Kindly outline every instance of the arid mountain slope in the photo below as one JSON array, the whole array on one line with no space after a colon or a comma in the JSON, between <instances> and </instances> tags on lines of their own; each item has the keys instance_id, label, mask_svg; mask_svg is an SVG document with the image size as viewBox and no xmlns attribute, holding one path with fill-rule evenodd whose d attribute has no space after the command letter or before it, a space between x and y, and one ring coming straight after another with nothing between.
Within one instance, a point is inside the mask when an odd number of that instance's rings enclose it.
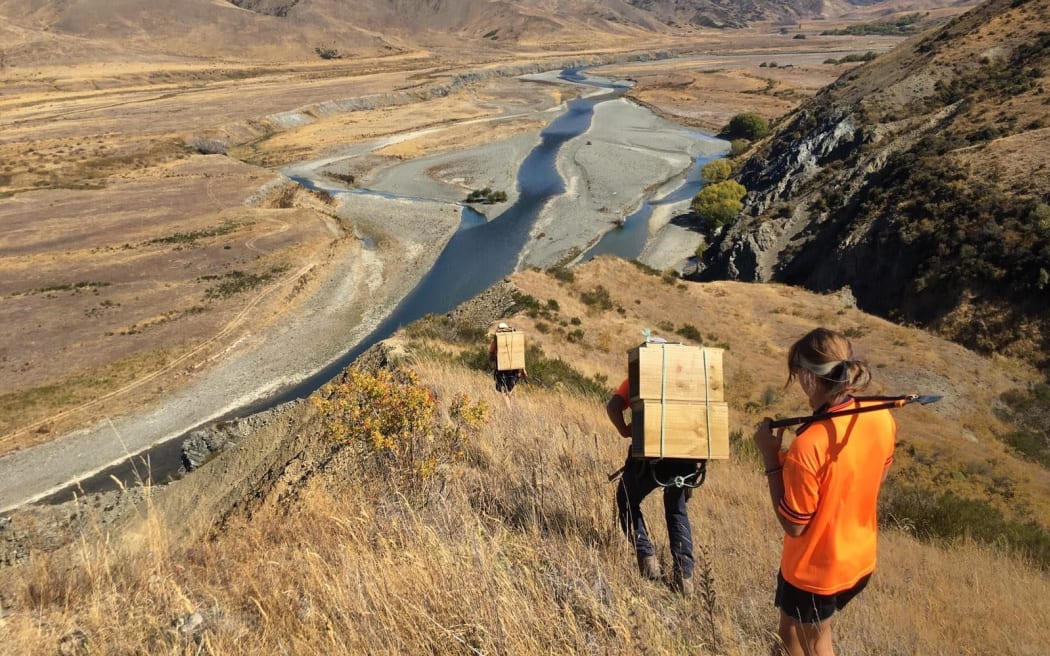
<instances>
[{"instance_id":1,"label":"arid mountain slope","mask_svg":"<svg viewBox=\"0 0 1050 656\"><path fill-rule=\"evenodd\" d=\"M942 335L985 352L1000 352L1046 362L1050 356L1050 194L1050 124L1047 120L1050 53L1050 2L995 0L958 17L940 29L919 36L845 76L780 123L768 141L737 173L749 192L744 214L707 252L702 277L789 282L820 291L849 286L863 309L901 321L928 325Z\"/></svg>"},{"instance_id":2,"label":"arid mountain slope","mask_svg":"<svg viewBox=\"0 0 1050 656\"><path fill-rule=\"evenodd\" d=\"M82 0L71 4L39 0L0 0L0 33L5 36L0 52L6 65L38 64L44 52L52 64L123 53L132 58L167 56L216 56L271 59L315 57L322 52L329 57L374 56L421 48L441 48L497 50L510 46L565 50L592 47L622 46L627 39L701 28L733 28L764 20L787 21L864 14L901 10L897 1L862 3L815 0L749 0L745 2L722 0L493 0L371 0L350 3L337 0L177 0L160 4L146 0ZM948 0L926 0L915 7L949 6Z\"/></svg>"}]
</instances>

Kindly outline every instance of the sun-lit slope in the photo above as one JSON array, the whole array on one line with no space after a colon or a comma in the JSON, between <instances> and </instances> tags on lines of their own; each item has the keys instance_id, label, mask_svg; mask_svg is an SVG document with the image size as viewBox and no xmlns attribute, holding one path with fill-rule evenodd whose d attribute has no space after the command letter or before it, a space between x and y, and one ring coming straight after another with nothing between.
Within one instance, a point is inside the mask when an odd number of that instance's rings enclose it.
<instances>
[{"instance_id":1,"label":"sun-lit slope","mask_svg":"<svg viewBox=\"0 0 1050 656\"><path fill-rule=\"evenodd\" d=\"M934 489L953 489L964 495L985 499L1002 512L1022 518L1031 511L1044 527L1050 527L1050 472L1023 460L1000 440L1015 427L997 418L1003 391L1026 387L1037 378L1035 370L1020 362L998 357L987 358L918 329L903 327L857 310L848 296L815 294L792 286L721 282L705 284L672 283L620 260L600 258L574 270L574 282L560 282L551 275L528 270L515 276L516 283L543 307L553 299L560 309L532 320L526 316L517 321L552 356L561 357L585 373L606 375L612 387L626 374L626 350L642 341L641 329L692 344L690 326L702 335L704 345L724 347L731 428L747 435L764 415L804 415L807 407L796 389L784 390L786 351L791 342L816 326L826 326L851 336L857 355L871 364L874 375L873 394L919 393L945 397L933 406L905 408L898 412L901 446L898 465ZM610 309L598 311L601 301L583 300L600 286L607 290ZM570 341L565 336L576 329L583 335Z\"/></svg>"},{"instance_id":2,"label":"sun-lit slope","mask_svg":"<svg viewBox=\"0 0 1050 656\"><path fill-rule=\"evenodd\" d=\"M86 0L75 3L56 3L37 0L4 0L0 5L0 15L18 27L19 39L8 42L4 48L9 64L19 65L85 61L96 59L137 61L187 57L231 57L236 59L297 60L317 57L318 48L334 48L348 56L375 56L394 53L398 49L382 38L354 23L315 14L296 20L241 9L230 2L206 0L180 0L160 3L147 0Z\"/></svg>"},{"instance_id":3,"label":"sun-lit slope","mask_svg":"<svg viewBox=\"0 0 1050 656\"><path fill-rule=\"evenodd\" d=\"M708 481L689 502L698 561L698 595L682 599L663 582L644 582L613 519L613 486L605 476L621 464L625 446L608 425L601 398L534 382L517 388L509 405L494 392L490 374L464 366L456 354L485 350L483 330L474 342L453 337L470 333L428 320L391 340L387 353L418 374L417 382L436 399L439 442L455 431L453 462L412 477L417 460L386 467L352 449L334 452L324 445L339 413L312 400L258 423L257 433L169 490L157 491L147 519L106 547L102 525L73 553L38 554L23 567L4 572L5 639L25 654L51 654L63 640L120 651L169 651L200 644L213 653L503 653L507 654L688 653L748 656L766 652L777 617L771 602L780 541L758 462L736 441L732 459L712 464ZM752 417L739 409L780 382L785 340L818 323L865 333L855 339L884 382L933 386L916 372L952 378L957 391L940 406L899 410L902 436L951 428L951 399L980 402L998 386L1012 385L1008 364L989 362L914 330L899 329L846 308L839 299L773 286L721 283L680 287L621 262L605 259L578 268L573 283L536 272L517 274L513 281L547 310L508 318L545 352L591 374L617 375L640 326L694 324L710 344L728 345L726 378L735 429L747 431ZM957 541L949 550L916 541L903 523L882 529L879 568L871 586L846 610L835 630L841 654L1042 654L1050 647L1040 614L1050 603L1048 576L990 548ZM661 560L668 557L658 494L644 503ZM461 403L486 406L486 420L468 425L454 419ZM600 283L608 292L608 309L579 301L581 292L594 292ZM394 390L383 407L418 407L421 398ZM987 391L962 373L976 364L985 366ZM799 410L795 392L763 412ZM250 466L279 451L278 467L266 470ZM219 519L204 538L185 529ZM582 329L582 340L568 341L558 329ZM536 379L546 370L533 360Z\"/></svg>"}]
</instances>

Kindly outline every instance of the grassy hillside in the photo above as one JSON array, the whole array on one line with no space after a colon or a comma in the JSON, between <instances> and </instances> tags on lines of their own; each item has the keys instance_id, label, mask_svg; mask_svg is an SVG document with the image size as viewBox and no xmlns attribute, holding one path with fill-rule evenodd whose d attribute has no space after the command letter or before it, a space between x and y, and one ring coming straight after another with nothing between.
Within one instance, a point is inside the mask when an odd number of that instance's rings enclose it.
<instances>
[{"instance_id":1,"label":"grassy hillside","mask_svg":"<svg viewBox=\"0 0 1050 656\"><path fill-rule=\"evenodd\" d=\"M1047 526L1048 471L1020 461L997 438L1011 427L990 411L1001 393L1033 381L1034 372L1018 362L980 357L951 343L865 315L833 295L821 296L778 285L723 283L686 285L617 260L599 259L569 272L523 272L514 277L519 312L509 321L529 333L531 383L519 386L509 404L495 394L490 375L474 367L486 344L482 323L432 317L410 327L390 343L408 374L351 374L268 427L267 446L283 430L291 458L223 512L176 517L163 489L129 533L111 537L101 510L85 506L79 513L98 520L78 544L53 553L37 552L5 573L0 588L0 640L24 654L107 653L672 653L753 655L766 652L777 617L771 601L780 541L760 470L744 439L760 416L803 411L798 390L782 390L784 351L791 340L818 324L846 331L874 368L878 391L945 394L940 404L898 410L901 442L888 493L912 481L986 504L985 514L1017 524L1021 506ZM726 381L734 433L734 458L712 465L708 482L690 502L701 584L691 599L639 578L630 549L615 527L609 473L621 465L625 446L608 425L602 401L625 370L625 349L640 342L642 329L726 348ZM871 587L845 613L837 629L841 654L1041 654L1050 651L1042 614L1050 604L1047 558L1002 541L990 546L965 537L926 540L914 519L884 508L879 570ZM236 448L175 486L223 498L241 472ZM645 505L664 563L668 556L657 495ZM997 497L986 485L1006 481L1012 490ZM326 447L335 434L346 446ZM263 449L246 441L239 450Z\"/></svg>"}]
</instances>

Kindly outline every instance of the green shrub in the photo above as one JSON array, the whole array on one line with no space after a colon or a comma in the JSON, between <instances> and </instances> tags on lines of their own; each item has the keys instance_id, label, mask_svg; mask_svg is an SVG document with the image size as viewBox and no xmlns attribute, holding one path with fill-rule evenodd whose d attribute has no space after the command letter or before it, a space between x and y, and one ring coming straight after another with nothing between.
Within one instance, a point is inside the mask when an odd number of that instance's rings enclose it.
<instances>
[{"instance_id":1,"label":"green shrub","mask_svg":"<svg viewBox=\"0 0 1050 656\"><path fill-rule=\"evenodd\" d=\"M742 200L748 191L740 184L732 179L705 186L693 200L691 206L693 210L710 223L712 227L718 227L724 225L730 221L739 213L743 206Z\"/></svg>"},{"instance_id":2,"label":"green shrub","mask_svg":"<svg viewBox=\"0 0 1050 656\"><path fill-rule=\"evenodd\" d=\"M755 113L747 112L733 116L724 132L731 138L742 138L754 141L765 137L769 131L769 127L766 119Z\"/></svg>"},{"instance_id":3,"label":"green shrub","mask_svg":"<svg viewBox=\"0 0 1050 656\"><path fill-rule=\"evenodd\" d=\"M420 384L414 372L381 370L373 374L350 368L342 377L322 387L312 401L318 410L329 439L355 451L353 461L366 478L379 481L413 499L425 501L429 494L443 485L443 475L451 464L462 457L466 443L488 419L488 410L483 401L473 402L465 395L456 395L450 401L446 420L441 420L437 400L430 389Z\"/></svg>"},{"instance_id":4,"label":"green shrub","mask_svg":"<svg viewBox=\"0 0 1050 656\"><path fill-rule=\"evenodd\" d=\"M240 222L225 220L218 226L211 228L187 232L178 232L165 237L155 238L144 242L144 244L174 244L191 246L195 246L199 240L228 234L236 230L244 224Z\"/></svg>"},{"instance_id":5,"label":"green shrub","mask_svg":"<svg viewBox=\"0 0 1050 656\"><path fill-rule=\"evenodd\" d=\"M761 401L764 408L769 408L775 404L779 398L780 395L778 390L771 386L767 386L763 392Z\"/></svg>"},{"instance_id":6,"label":"green shrub","mask_svg":"<svg viewBox=\"0 0 1050 656\"><path fill-rule=\"evenodd\" d=\"M539 300L530 295L515 291L513 294L514 304L511 309L510 313L524 312L530 318L543 318L554 321L555 317L549 304L541 304Z\"/></svg>"},{"instance_id":7,"label":"green shrub","mask_svg":"<svg viewBox=\"0 0 1050 656\"><path fill-rule=\"evenodd\" d=\"M613 308L613 303L607 289L599 284L595 289L589 292L583 292L580 296L581 300L585 305L596 308L600 310L608 310Z\"/></svg>"},{"instance_id":8,"label":"green shrub","mask_svg":"<svg viewBox=\"0 0 1050 656\"><path fill-rule=\"evenodd\" d=\"M699 344L703 344L703 339L699 330L693 324L685 324L675 331L678 335L696 342Z\"/></svg>"},{"instance_id":9,"label":"green shrub","mask_svg":"<svg viewBox=\"0 0 1050 656\"><path fill-rule=\"evenodd\" d=\"M654 276L658 276L663 275L661 271L655 268L636 259L630 262L638 269L646 274Z\"/></svg>"},{"instance_id":10,"label":"green shrub","mask_svg":"<svg viewBox=\"0 0 1050 656\"><path fill-rule=\"evenodd\" d=\"M205 289L205 299L224 299L256 288L267 283L287 270L288 266L276 266L266 272L258 274L244 272L237 270L228 272L219 277L219 285Z\"/></svg>"},{"instance_id":11,"label":"green shrub","mask_svg":"<svg viewBox=\"0 0 1050 656\"><path fill-rule=\"evenodd\" d=\"M880 494L879 509L880 520L890 525L907 526L919 539L934 540L949 540L966 537L988 544L1002 544L1044 568L1050 568L1050 532L1033 521L1024 522L1008 520L985 500L960 497L953 492L933 490L917 484L899 482L891 477Z\"/></svg>"},{"instance_id":12,"label":"green shrub","mask_svg":"<svg viewBox=\"0 0 1050 656\"><path fill-rule=\"evenodd\" d=\"M750 149L751 145L747 139L738 138L732 140L730 143L730 155L733 157L737 157L748 151Z\"/></svg>"},{"instance_id":13,"label":"green shrub","mask_svg":"<svg viewBox=\"0 0 1050 656\"><path fill-rule=\"evenodd\" d=\"M571 283L575 281L575 276L573 270L567 267L557 267L549 270L550 275L559 281L564 282Z\"/></svg>"},{"instance_id":14,"label":"green shrub","mask_svg":"<svg viewBox=\"0 0 1050 656\"><path fill-rule=\"evenodd\" d=\"M464 202L469 203L475 203L492 204L507 201L507 194L503 191L494 191L488 186L480 190L473 190L467 197Z\"/></svg>"},{"instance_id":15,"label":"green shrub","mask_svg":"<svg viewBox=\"0 0 1050 656\"><path fill-rule=\"evenodd\" d=\"M995 412L1000 419L1014 424L1017 429L999 437L1027 459L1050 469L1050 384L1040 383L1029 389L1016 389L1005 392L999 397L1003 405Z\"/></svg>"},{"instance_id":16,"label":"green shrub","mask_svg":"<svg viewBox=\"0 0 1050 656\"><path fill-rule=\"evenodd\" d=\"M724 159L719 159L706 163L701 170L701 176L704 181L708 183L713 183L722 181L727 179L732 171L732 167L729 161Z\"/></svg>"},{"instance_id":17,"label":"green shrub","mask_svg":"<svg viewBox=\"0 0 1050 656\"><path fill-rule=\"evenodd\" d=\"M411 339L437 339L448 343L461 345L478 343L486 340L487 332L485 328L463 321L457 321L445 315L428 314L405 327L405 335Z\"/></svg>"}]
</instances>

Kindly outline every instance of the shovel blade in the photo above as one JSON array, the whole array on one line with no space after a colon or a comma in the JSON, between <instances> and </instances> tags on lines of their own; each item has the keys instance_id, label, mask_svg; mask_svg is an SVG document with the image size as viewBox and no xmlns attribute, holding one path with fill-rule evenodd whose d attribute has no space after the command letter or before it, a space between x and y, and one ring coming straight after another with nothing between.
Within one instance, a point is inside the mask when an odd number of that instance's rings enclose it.
<instances>
[{"instance_id":1,"label":"shovel blade","mask_svg":"<svg viewBox=\"0 0 1050 656\"><path fill-rule=\"evenodd\" d=\"M943 396L929 395L922 396L918 396L912 401L918 403L922 405L925 405L939 401L943 398Z\"/></svg>"}]
</instances>

